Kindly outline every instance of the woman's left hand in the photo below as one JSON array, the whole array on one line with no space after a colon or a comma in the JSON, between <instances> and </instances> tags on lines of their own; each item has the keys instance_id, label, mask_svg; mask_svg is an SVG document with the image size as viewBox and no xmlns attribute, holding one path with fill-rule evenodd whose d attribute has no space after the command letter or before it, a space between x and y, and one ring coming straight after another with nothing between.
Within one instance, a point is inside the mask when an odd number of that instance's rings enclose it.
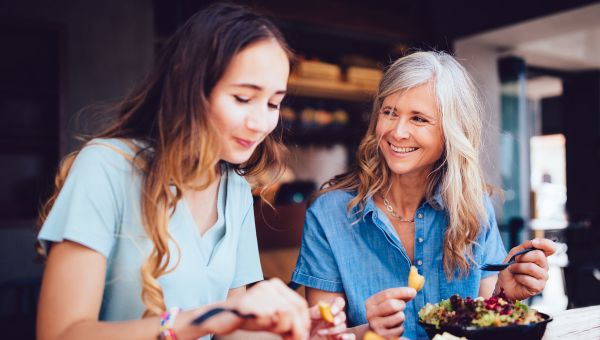
<instances>
[{"instance_id":1,"label":"woman's left hand","mask_svg":"<svg viewBox=\"0 0 600 340\"><path fill-rule=\"evenodd\" d=\"M344 311L345 304L345 300L339 296L329 301L322 301L330 304L330 310L334 318L332 324L324 320L323 319L318 305L312 306L309 310L311 321L310 339L313 340L336 339L336 340L343 339L355 339L355 335L347 332L346 321L346 315Z\"/></svg>"},{"instance_id":2,"label":"woman's left hand","mask_svg":"<svg viewBox=\"0 0 600 340\"><path fill-rule=\"evenodd\" d=\"M554 242L548 239L537 238L535 239L526 241L511 250L506 257L505 262L515 253L530 247L534 247L538 249L524 254L517 257L515 263L499 273L498 279L494 293L497 294L503 289L508 298L522 300L530 297L539 293L544 289L548 276L548 267L547 256L553 255L557 248Z\"/></svg>"}]
</instances>

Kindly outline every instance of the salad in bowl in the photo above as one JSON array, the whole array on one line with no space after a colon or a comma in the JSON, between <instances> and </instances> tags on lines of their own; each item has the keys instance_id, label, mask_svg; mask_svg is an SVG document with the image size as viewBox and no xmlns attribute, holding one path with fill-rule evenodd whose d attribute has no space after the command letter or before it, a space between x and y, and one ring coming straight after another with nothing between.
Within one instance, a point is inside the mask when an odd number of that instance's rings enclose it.
<instances>
[{"instance_id":1,"label":"salad in bowl","mask_svg":"<svg viewBox=\"0 0 600 340\"><path fill-rule=\"evenodd\" d=\"M546 324L552 320L549 316L530 308L519 300L511 300L502 292L487 299L481 297L474 299L468 297L464 299L457 295L451 297L436 304L426 304L419 312L419 324L424 327L430 337L447 331L453 334L466 337L470 339L513 336L520 338L525 336L531 339L541 338L545 330Z\"/></svg>"}]
</instances>

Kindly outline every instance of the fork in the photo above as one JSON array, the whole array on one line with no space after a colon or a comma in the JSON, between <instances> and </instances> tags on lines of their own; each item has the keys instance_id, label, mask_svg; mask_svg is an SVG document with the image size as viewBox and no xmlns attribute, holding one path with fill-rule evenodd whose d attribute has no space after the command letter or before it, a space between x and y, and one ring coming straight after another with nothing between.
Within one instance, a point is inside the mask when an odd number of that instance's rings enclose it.
<instances>
[{"instance_id":1,"label":"fork","mask_svg":"<svg viewBox=\"0 0 600 340\"><path fill-rule=\"evenodd\" d=\"M500 264L485 264L480 267L481 270L486 271L502 271L515 262L517 256L521 255L534 250L538 250L538 248L530 247L516 253L510 258L508 262Z\"/></svg>"},{"instance_id":2,"label":"fork","mask_svg":"<svg viewBox=\"0 0 600 340\"><path fill-rule=\"evenodd\" d=\"M254 314L245 314L238 311L238 310L227 308L216 307L209 310L194 319L191 323L195 325L199 325L210 318L216 315L221 313L226 312L232 313L241 318L246 319L251 319L257 316ZM301 286L291 280L287 285L291 290L296 290Z\"/></svg>"},{"instance_id":3,"label":"fork","mask_svg":"<svg viewBox=\"0 0 600 340\"><path fill-rule=\"evenodd\" d=\"M253 314L245 314L238 311L238 310L227 308L216 307L209 310L194 319L191 323L195 325L198 325L202 323L212 317L223 312L227 312L232 313L241 318L246 319L251 319L257 316Z\"/></svg>"}]
</instances>

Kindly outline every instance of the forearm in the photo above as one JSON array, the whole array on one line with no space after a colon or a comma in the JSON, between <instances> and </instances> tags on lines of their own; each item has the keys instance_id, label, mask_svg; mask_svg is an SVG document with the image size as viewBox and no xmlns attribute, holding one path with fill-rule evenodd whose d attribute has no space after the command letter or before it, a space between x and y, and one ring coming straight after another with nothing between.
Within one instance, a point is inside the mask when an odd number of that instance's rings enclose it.
<instances>
[{"instance_id":1,"label":"forearm","mask_svg":"<svg viewBox=\"0 0 600 340\"><path fill-rule=\"evenodd\" d=\"M497 294L499 291L497 287L498 287L497 280L498 282L498 277L497 275L493 275L481 280L480 282L480 286L478 296L480 296L486 298L490 298L493 294Z\"/></svg>"},{"instance_id":2,"label":"forearm","mask_svg":"<svg viewBox=\"0 0 600 340\"><path fill-rule=\"evenodd\" d=\"M160 317L150 317L142 319L116 322L108 322L93 320L83 320L74 323L62 331L53 335L49 332L44 332L43 327L38 334L38 339L42 340L67 339L84 339L89 340L118 339L156 339L159 335L160 321ZM178 339L196 339L210 333L203 327L190 325L192 319L206 309L206 307L199 309L180 313L177 317L173 328L176 334Z\"/></svg>"},{"instance_id":3,"label":"forearm","mask_svg":"<svg viewBox=\"0 0 600 340\"><path fill-rule=\"evenodd\" d=\"M74 323L58 335L55 339L84 339L88 340L113 339L156 339L159 334L160 317L152 317L138 320L119 322L103 322L95 320L85 320ZM49 340L55 337L45 337L41 333L39 339Z\"/></svg>"}]
</instances>

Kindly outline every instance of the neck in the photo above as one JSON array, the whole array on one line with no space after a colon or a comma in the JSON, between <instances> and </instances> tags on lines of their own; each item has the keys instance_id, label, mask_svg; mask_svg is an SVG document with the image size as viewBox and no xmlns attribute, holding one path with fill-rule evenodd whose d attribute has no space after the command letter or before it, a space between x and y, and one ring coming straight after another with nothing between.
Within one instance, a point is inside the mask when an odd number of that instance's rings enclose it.
<instances>
[{"instance_id":1,"label":"neck","mask_svg":"<svg viewBox=\"0 0 600 340\"><path fill-rule=\"evenodd\" d=\"M398 214L407 218L412 218L424 198L426 194L427 178L426 176L412 175L394 175L392 179L392 184L389 191L384 193L385 196L390 202Z\"/></svg>"},{"instance_id":2,"label":"neck","mask_svg":"<svg viewBox=\"0 0 600 340\"><path fill-rule=\"evenodd\" d=\"M206 189L212 185L219 182L221 175L221 170L220 163L219 163L210 171L212 171L213 179L210 183L208 183L208 179L209 175L208 171L204 172L200 175L200 177L193 181L192 186L197 188L202 186L203 185L206 187L200 191L202 191Z\"/></svg>"}]
</instances>

